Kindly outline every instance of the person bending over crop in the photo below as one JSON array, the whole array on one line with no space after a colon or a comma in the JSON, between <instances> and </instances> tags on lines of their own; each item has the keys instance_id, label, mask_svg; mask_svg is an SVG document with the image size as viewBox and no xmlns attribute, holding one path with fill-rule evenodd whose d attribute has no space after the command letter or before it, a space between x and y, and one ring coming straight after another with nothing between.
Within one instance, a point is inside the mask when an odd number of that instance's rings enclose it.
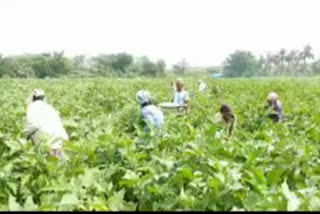
<instances>
[{"instance_id":1,"label":"person bending over crop","mask_svg":"<svg viewBox=\"0 0 320 214\"><path fill-rule=\"evenodd\" d=\"M151 130L150 129L149 125L153 126L153 128L160 128L163 126L164 120L164 116L161 110L156 107L156 106L152 104L151 97L150 93L147 91L141 90L137 92L136 97L136 98L140 105L141 109L141 114L143 119L147 124L146 128L144 129L147 131Z\"/></svg>"},{"instance_id":2,"label":"person bending over crop","mask_svg":"<svg viewBox=\"0 0 320 214\"><path fill-rule=\"evenodd\" d=\"M268 117L274 121L275 122L283 122L285 117L282 106L281 102L278 100L278 96L276 93L272 92L268 94L267 102L267 106L266 107L272 112L268 114Z\"/></svg>"},{"instance_id":3,"label":"person bending over crop","mask_svg":"<svg viewBox=\"0 0 320 214\"><path fill-rule=\"evenodd\" d=\"M178 79L176 82L176 91L174 91L173 99L173 103L182 106L188 106L189 104L189 94L188 92L184 90L184 83L182 79Z\"/></svg>"},{"instance_id":4,"label":"person bending over crop","mask_svg":"<svg viewBox=\"0 0 320 214\"><path fill-rule=\"evenodd\" d=\"M207 89L207 85L201 80L198 81L199 88L199 92L203 92Z\"/></svg>"},{"instance_id":5,"label":"person bending over crop","mask_svg":"<svg viewBox=\"0 0 320 214\"><path fill-rule=\"evenodd\" d=\"M235 126L236 128L237 119L235 114L234 114L232 109L230 105L226 104L223 104L220 108L220 112L216 114L216 121L219 122L223 122L225 126L224 129L227 131L228 135L227 133L228 138L232 136L234 134Z\"/></svg>"},{"instance_id":6,"label":"person bending over crop","mask_svg":"<svg viewBox=\"0 0 320 214\"><path fill-rule=\"evenodd\" d=\"M26 115L27 119L24 130L24 133L27 139L33 142L38 145L42 143L48 142L51 147L51 155L58 157L62 156L61 155L62 149L62 144L69 139L66 131L64 128L58 111L57 111L50 105L45 101L45 96L44 91L40 90L35 90L31 96L28 102L27 110Z\"/></svg>"}]
</instances>

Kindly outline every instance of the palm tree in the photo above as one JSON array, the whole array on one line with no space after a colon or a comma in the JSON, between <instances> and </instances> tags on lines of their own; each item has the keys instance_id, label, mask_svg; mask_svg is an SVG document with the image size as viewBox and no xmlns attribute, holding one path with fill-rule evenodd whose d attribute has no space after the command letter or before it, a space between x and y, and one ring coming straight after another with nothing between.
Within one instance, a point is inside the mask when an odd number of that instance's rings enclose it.
<instances>
[{"instance_id":1,"label":"palm tree","mask_svg":"<svg viewBox=\"0 0 320 214\"><path fill-rule=\"evenodd\" d=\"M290 59L291 57L291 62L295 64L299 64L300 60L299 55L299 51L295 50L291 50L289 54Z\"/></svg>"},{"instance_id":2,"label":"palm tree","mask_svg":"<svg viewBox=\"0 0 320 214\"><path fill-rule=\"evenodd\" d=\"M308 59L314 59L314 54L312 52L312 48L309 44L305 46L303 51L302 54L302 58L305 63L306 63Z\"/></svg>"},{"instance_id":3,"label":"palm tree","mask_svg":"<svg viewBox=\"0 0 320 214\"><path fill-rule=\"evenodd\" d=\"M288 64L286 65L290 65L291 64L293 60L293 56L291 54L291 52L287 54L284 58L284 61Z\"/></svg>"},{"instance_id":4,"label":"palm tree","mask_svg":"<svg viewBox=\"0 0 320 214\"><path fill-rule=\"evenodd\" d=\"M280 59L280 55L276 54L274 55L273 56L273 63L278 66L280 64L281 60Z\"/></svg>"},{"instance_id":5,"label":"palm tree","mask_svg":"<svg viewBox=\"0 0 320 214\"><path fill-rule=\"evenodd\" d=\"M278 55L280 63L281 64L283 64L284 60L285 62L286 50L283 48L282 48L279 53L279 57Z\"/></svg>"},{"instance_id":6,"label":"palm tree","mask_svg":"<svg viewBox=\"0 0 320 214\"><path fill-rule=\"evenodd\" d=\"M271 73L272 73L273 69L272 69L274 65L274 59L272 54L268 53L266 56L265 61L264 59L266 66L265 65L266 69L265 67L266 71L266 72Z\"/></svg>"}]
</instances>

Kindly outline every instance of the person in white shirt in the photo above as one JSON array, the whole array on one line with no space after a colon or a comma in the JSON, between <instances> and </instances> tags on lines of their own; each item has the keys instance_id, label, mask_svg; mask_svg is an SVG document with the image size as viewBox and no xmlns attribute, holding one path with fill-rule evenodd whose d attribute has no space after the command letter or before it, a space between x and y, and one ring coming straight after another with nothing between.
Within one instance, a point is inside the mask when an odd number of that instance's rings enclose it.
<instances>
[{"instance_id":1,"label":"person in white shirt","mask_svg":"<svg viewBox=\"0 0 320 214\"><path fill-rule=\"evenodd\" d=\"M199 92L203 92L207 89L207 85L201 80L200 79L198 83L199 87Z\"/></svg>"},{"instance_id":2,"label":"person in white shirt","mask_svg":"<svg viewBox=\"0 0 320 214\"><path fill-rule=\"evenodd\" d=\"M188 106L189 104L189 94L188 92L184 90L184 83L182 79L178 79L176 82L176 91L174 92L173 99L173 103L182 106Z\"/></svg>"},{"instance_id":3,"label":"person in white shirt","mask_svg":"<svg viewBox=\"0 0 320 214\"><path fill-rule=\"evenodd\" d=\"M45 93L41 90L35 90L31 96L27 108L26 122L24 132L26 138L36 144L44 143L48 142L51 147L51 155L57 156L57 157L61 156L62 146L63 142L68 140L68 136L64 128L60 117L58 112L50 105L45 101Z\"/></svg>"},{"instance_id":4,"label":"person in white shirt","mask_svg":"<svg viewBox=\"0 0 320 214\"><path fill-rule=\"evenodd\" d=\"M154 105L153 105L151 100L151 96L149 92L144 90L137 91L136 98L140 105L141 109L141 114L143 119L147 124L147 126L145 128L146 132L150 130L150 125L154 127L152 128L160 128L163 126L164 122L164 116L161 110L159 109Z\"/></svg>"}]
</instances>

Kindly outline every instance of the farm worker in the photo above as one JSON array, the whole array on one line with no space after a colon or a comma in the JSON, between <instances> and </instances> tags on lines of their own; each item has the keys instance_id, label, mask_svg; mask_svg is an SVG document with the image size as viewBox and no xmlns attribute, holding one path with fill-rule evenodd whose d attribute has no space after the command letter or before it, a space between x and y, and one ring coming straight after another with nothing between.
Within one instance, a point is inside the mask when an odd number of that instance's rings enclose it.
<instances>
[{"instance_id":1,"label":"farm worker","mask_svg":"<svg viewBox=\"0 0 320 214\"><path fill-rule=\"evenodd\" d=\"M215 115L215 121L218 122L222 122L224 125L224 130L227 131L228 135L227 133L228 138L231 137L234 133L234 131L236 126L237 120L236 116L233 111L230 105L226 104L224 104L220 107L220 111Z\"/></svg>"},{"instance_id":2,"label":"farm worker","mask_svg":"<svg viewBox=\"0 0 320 214\"><path fill-rule=\"evenodd\" d=\"M163 126L164 120L164 116L161 110L156 107L156 106L152 104L150 92L143 90L141 90L137 92L136 97L136 98L140 105L141 109L141 114L144 121L149 125L153 126L153 128L160 128ZM148 127L146 127L146 131L150 130L150 128Z\"/></svg>"},{"instance_id":3,"label":"farm worker","mask_svg":"<svg viewBox=\"0 0 320 214\"><path fill-rule=\"evenodd\" d=\"M57 157L61 156L63 142L68 140L68 136L64 128L62 123L58 112L50 105L46 103L45 98L45 94L43 90L35 90L31 96L28 103L27 108L26 118L27 120L25 126L24 133L27 139L30 140L37 145L48 142L51 148L50 154Z\"/></svg>"},{"instance_id":4,"label":"farm worker","mask_svg":"<svg viewBox=\"0 0 320 214\"><path fill-rule=\"evenodd\" d=\"M202 80L199 80L198 82L199 88L199 92L204 92L206 90L207 86Z\"/></svg>"},{"instance_id":5,"label":"farm worker","mask_svg":"<svg viewBox=\"0 0 320 214\"><path fill-rule=\"evenodd\" d=\"M188 92L184 90L184 83L182 79L178 79L176 82L176 91L174 91L173 99L173 103L182 106L188 106L189 104L189 94Z\"/></svg>"},{"instance_id":6,"label":"farm worker","mask_svg":"<svg viewBox=\"0 0 320 214\"><path fill-rule=\"evenodd\" d=\"M268 94L267 103L267 108L272 112L268 114L268 117L274 121L275 122L283 122L284 120L285 115L284 114L281 102L278 100L278 96L275 92L271 92Z\"/></svg>"}]
</instances>

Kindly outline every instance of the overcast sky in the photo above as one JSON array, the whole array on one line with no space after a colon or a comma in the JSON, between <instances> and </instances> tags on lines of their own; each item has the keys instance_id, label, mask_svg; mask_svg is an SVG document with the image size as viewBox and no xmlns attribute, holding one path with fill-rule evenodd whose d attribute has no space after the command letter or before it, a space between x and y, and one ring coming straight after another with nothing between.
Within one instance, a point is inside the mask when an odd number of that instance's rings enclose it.
<instances>
[{"instance_id":1,"label":"overcast sky","mask_svg":"<svg viewBox=\"0 0 320 214\"><path fill-rule=\"evenodd\" d=\"M163 58L169 65L185 57L192 66L219 65L229 54L237 49L252 51L257 54L278 50L283 47L289 49L296 48L300 49L309 43L318 57L320 53L320 23L319 0L0 0L0 52L4 54L14 54L40 52L56 50L65 50L66 55L74 55L81 54L94 55L100 53L128 52L137 56L146 55L153 59Z\"/></svg>"}]
</instances>

